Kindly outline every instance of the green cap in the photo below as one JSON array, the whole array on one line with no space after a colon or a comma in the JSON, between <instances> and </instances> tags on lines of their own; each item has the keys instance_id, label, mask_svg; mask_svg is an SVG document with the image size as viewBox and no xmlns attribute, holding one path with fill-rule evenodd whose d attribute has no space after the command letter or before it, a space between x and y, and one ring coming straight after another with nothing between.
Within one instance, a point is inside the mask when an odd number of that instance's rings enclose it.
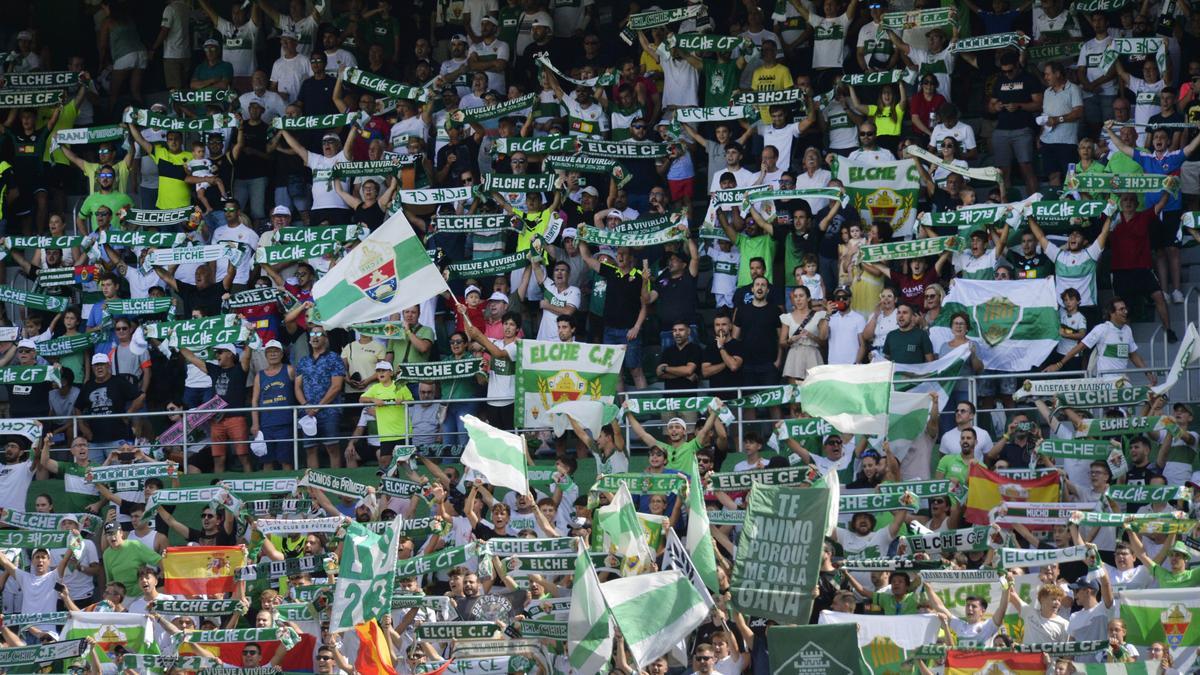
<instances>
[{"instance_id":1,"label":"green cap","mask_svg":"<svg viewBox=\"0 0 1200 675\"><path fill-rule=\"evenodd\" d=\"M1194 551L1188 545L1181 541L1176 541L1171 550L1171 554L1179 554L1189 558L1193 555Z\"/></svg>"}]
</instances>

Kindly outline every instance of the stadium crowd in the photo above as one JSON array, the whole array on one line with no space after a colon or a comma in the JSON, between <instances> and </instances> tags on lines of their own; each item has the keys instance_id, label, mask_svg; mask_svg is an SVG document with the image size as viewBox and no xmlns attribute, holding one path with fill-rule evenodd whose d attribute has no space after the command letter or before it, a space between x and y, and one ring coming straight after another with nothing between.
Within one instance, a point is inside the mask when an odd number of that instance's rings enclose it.
<instances>
[{"instance_id":1,"label":"stadium crowd","mask_svg":"<svg viewBox=\"0 0 1200 675\"><path fill-rule=\"evenodd\" d=\"M667 7L574 0L169 0L5 2L0 75L0 375L4 434L0 535L4 647L66 645L83 635L88 650L0 660L0 672L592 673L566 653L576 566L527 568L535 548L463 548L488 540L578 538L593 546L601 580L628 573L600 511L631 496L658 571L683 539L694 555L688 489L702 493L717 571L704 616L677 653L647 654L614 637L610 673L764 673L773 672L769 627L845 622L844 615L929 618L934 636L921 646L961 649L1096 642L1096 649L1046 650L1038 672L1082 673L1107 664L1160 665L1163 673L1194 672L1200 632L1132 642L1122 592L1200 588L1200 537L1191 495L1200 478L1192 409L1142 354L1132 324L1153 322L1172 345L1188 287L1180 252L1200 238L1200 17L1187 0L894 1L706 0ZM808 608L788 621L749 614L735 597L749 493L739 473L788 485L835 484L833 499L906 491L918 501L840 514L825 538ZM315 285L368 236L405 220L452 289L370 325L322 323ZM921 425L909 434L843 433L807 412L795 391L815 368L890 362L920 378L952 372L929 387ZM524 340L623 347L613 409L598 426L571 415L553 431L522 416L518 350ZM397 558L453 561L396 577L392 610L345 633L327 630L349 523L388 523L402 517ZM530 494L492 485L460 463L472 416L527 438ZM1017 346L1025 290L1051 278L1050 337L1039 347ZM863 646L877 672L962 672L944 652L921 653L895 638L910 654L893 662ZM1057 371L1138 394L1094 406L1068 384L1029 391ZM130 637L138 621L87 625L88 612L145 617L146 636ZM973 282L1006 282L1002 298L962 299ZM994 570L995 580L973 586L931 573ZM189 568L187 546L214 547L208 573ZM1005 341L1038 357L996 356ZM1041 516L1018 502L1047 502ZM1120 418L1127 433L1101 429Z\"/></svg>"}]
</instances>

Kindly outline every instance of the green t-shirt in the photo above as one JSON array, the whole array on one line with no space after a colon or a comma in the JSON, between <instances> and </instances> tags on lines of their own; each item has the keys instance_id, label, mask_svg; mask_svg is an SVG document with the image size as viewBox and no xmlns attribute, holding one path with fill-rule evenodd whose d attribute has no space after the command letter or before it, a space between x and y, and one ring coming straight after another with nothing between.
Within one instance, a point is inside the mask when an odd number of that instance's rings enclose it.
<instances>
[{"instance_id":1,"label":"green t-shirt","mask_svg":"<svg viewBox=\"0 0 1200 675\"><path fill-rule=\"evenodd\" d=\"M505 6L500 8L498 13L499 31L497 35L498 38L508 44L510 53L515 53L516 41L519 34L520 22L523 11L522 6Z\"/></svg>"},{"instance_id":2,"label":"green t-shirt","mask_svg":"<svg viewBox=\"0 0 1200 675\"><path fill-rule=\"evenodd\" d=\"M676 448L665 442L660 441L656 444L667 454L667 461L666 468L673 469L685 473L690 472L695 460L695 454L701 447L696 439L691 439Z\"/></svg>"},{"instance_id":3,"label":"green t-shirt","mask_svg":"<svg viewBox=\"0 0 1200 675\"><path fill-rule=\"evenodd\" d=\"M969 465L963 459L961 455L945 455L939 461L936 468L936 472L942 473L945 479L955 481L960 485L966 485L969 473Z\"/></svg>"},{"instance_id":4,"label":"green t-shirt","mask_svg":"<svg viewBox=\"0 0 1200 675\"><path fill-rule=\"evenodd\" d=\"M388 341L388 349L393 355L393 364L412 363L428 363L433 353L433 349L426 353L422 353L407 340L406 334L402 333L399 336ZM415 333L418 338L435 342L435 336L433 330L422 324Z\"/></svg>"},{"instance_id":5,"label":"green t-shirt","mask_svg":"<svg viewBox=\"0 0 1200 675\"><path fill-rule=\"evenodd\" d=\"M916 593L910 592L905 595L898 601L891 592L886 592L878 591L873 594L873 604L881 609L882 613L886 615L893 615L916 614L920 611Z\"/></svg>"},{"instance_id":6,"label":"green t-shirt","mask_svg":"<svg viewBox=\"0 0 1200 675\"><path fill-rule=\"evenodd\" d=\"M911 328L906 331L898 329L890 331L886 337L883 347L883 355L895 363L906 364L917 364L926 362L925 355L933 353L931 342L927 331L920 328Z\"/></svg>"},{"instance_id":7,"label":"green t-shirt","mask_svg":"<svg viewBox=\"0 0 1200 675\"><path fill-rule=\"evenodd\" d=\"M409 425L406 405L375 406L375 414L380 440L385 442L402 440L409 435ZM409 401L414 400L408 386L393 381L390 385L386 386L379 382L373 383L362 395L363 397L386 401Z\"/></svg>"},{"instance_id":8,"label":"green t-shirt","mask_svg":"<svg viewBox=\"0 0 1200 675\"><path fill-rule=\"evenodd\" d=\"M63 129L69 129L73 127L79 114L78 106L73 98L65 104L54 126L51 130L51 137L57 131ZM51 151L51 144L47 142L44 158L45 163L51 163L60 165L69 166L70 162L61 148Z\"/></svg>"},{"instance_id":9,"label":"green t-shirt","mask_svg":"<svg viewBox=\"0 0 1200 675\"><path fill-rule=\"evenodd\" d=\"M219 79L224 80L232 84L234 73L232 64L226 61L219 61L216 65L211 65L204 61L199 64L195 69L193 79L198 81L202 80ZM214 89L218 87L209 87L206 89Z\"/></svg>"},{"instance_id":10,"label":"green t-shirt","mask_svg":"<svg viewBox=\"0 0 1200 675\"><path fill-rule=\"evenodd\" d=\"M1160 588L1183 588L1200 587L1200 568L1187 569L1179 573L1173 573L1164 566L1152 563L1151 570L1151 575L1158 583Z\"/></svg>"},{"instance_id":11,"label":"green t-shirt","mask_svg":"<svg viewBox=\"0 0 1200 675\"><path fill-rule=\"evenodd\" d=\"M739 251L741 259L739 264L737 286L747 286L752 282L749 265L751 260L756 257L761 257L765 263L765 276L768 280L773 278L773 262L775 257L776 243L773 237L763 234L752 237L740 232L735 243Z\"/></svg>"},{"instance_id":12,"label":"green t-shirt","mask_svg":"<svg viewBox=\"0 0 1200 675\"><path fill-rule=\"evenodd\" d=\"M84 201L80 207L79 212L80 216L88 219L92 231L96 231L98 226L95 212L102 207L106 207L112 212L112 216L110 229L114 231L121 231L122 228L118 225L118 214L121 208L134 206L132 200L127 194L115 191L107 194L96 192L91 193Z\"/></svg>"},{"instance_id":13,"label":"green t-shirt","mask_svg":"<svg viewBox=\"0 0 1200 675\"><path fill-rule=\"evenodd\" d=\"M705 59L703 64L704 106L709 107L729 106L732 95L738 84L740 77L740 71L735 61L721 62L715 59Z\"/></svg>"},{"instance_id":14,"label":"green t-shirt","mask_svg":"<svg viewBox=\"0 0 1200 675\"><path fill-rule=\"evenodd\" d=\"M377 15L370 19L362 31L364 44L361 50L364 55L371 45L378 45L382 47L385 59L392 60L395 54L395 36L401 32L401 23L395 16L385 19Z\"/></svg>"},{"instance_id":15,"label":"green t-shirt","mask_svg":"<svg viewBox=\"0 0 1200 675\"><path fill-rule=\"evenodd\" d=\"M607 280L595 272L590 272L591 290L589 302L589 312L594 315L599 317L603 317L605 299L607 290Z\"/></svg>"},{"instance_id":16,"label":"green t-shirt","mask_svg":"<svg viewBox=\"0 0 1200 675\"><path fill-rule=\"evenodd\" d=\"M158 566L161 556L138 540L126 539L120 547L110 547L103 553L103 565L106 579L110 583L115 581L125 585L127 598L134 598L141 597L142 592L137 581L137 570L144 565Z\"/></svg>"}]
</instances>

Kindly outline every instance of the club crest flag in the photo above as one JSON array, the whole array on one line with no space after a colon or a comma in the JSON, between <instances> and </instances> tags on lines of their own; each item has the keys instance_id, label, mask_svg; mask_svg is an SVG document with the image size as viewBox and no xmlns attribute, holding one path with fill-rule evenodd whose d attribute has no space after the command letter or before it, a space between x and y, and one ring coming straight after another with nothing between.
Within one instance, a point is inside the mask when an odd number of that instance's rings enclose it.
<instances>
[{"instance_id":1,"label":"club crest flag","mask_svg":"<svg viewBox=\"0 0 1200 675\"><path fill-rule=\"evenodd\" d=\"M244 554L241 546L184 546L166 548L162 559L165 590L168 594L186 596L212 595L234 592L234 571L244 565Z\"/></svg>"},{"instance_id":2,"label":"club crest flag","mask_svg":"<svg viewBox=\"0 0 1200 675\"><path fill-rule=\"evenodd\" d=\"M1182 588L1121 591L1118 595L1120 607L1120 617L1126 624L1127 632L1126 640L1144 655L1153 642L1165 643L1170 651L1174 666L1181 673L1191 672L1199 663L1197 651L1200 646L1200 609L1197 605L1197 588Z\"/></svg>"},{"instance_id":3,"label":"club crest flag","mask_svg":"<svg viewBox=\"0 0 1200 675\"><path fill-rule=\"evenodd\" d=\"M831 168L834 175L845 187L846 193L864 223L888 222L896 236L906 236L913 231L916 218L916 207L920 186L920 175L915 159L866 163L860 163L839 157L834 160Z\"/></svg>"},{"instance_id":4,"label":"club crest flag","mask_svg":"<svg viewBox=\"0 0 1200 675\"><path fill-rule=\"evenodd\" d=\"M70 617L64 626L62 634L63 639L70 640L90 637L94 639L101 663L116 663L120 661L116 653L118 647L129 653L152 654L159 654L159 648L154 638L153 628L151 620L147 615L121 612L71 612Z\"/></svg>"},{"instance_id":5,"label":"club crest flag","mask_svg":"<svg viewBox=\"0 0 1200 675\"><path fill-rule=\"evenodd\" d=\"M1003 371L1027 371L1037 369L1055 347L1059 338L1059 319L1054 278L1004 281L956 279L943 303L941 313L930 329L930 338L936 351L952 338L949 322L960 312L971 318L968 336L976 345L977 354L987 369Z\"/></svg>"},{"instance_id":6,"label":"club crest flag","mask_svg":"<svg viewBox=\"0 0 1200 675\"><path fill-rule=\"evenodd\" d=\"M989 525L989 511L1005 502L1034 502L1039 503L1058 502L1060 491L1058 473L1050 473L1034 479L1020 479L1008 478L985 468L978 464L972 464L969 469L967 501L965 517L967 521L975 525Z\"/></svg>"},{"instance_id":7,"label":"club crest flag","mask_svg":"<svg viewBox=\"0 0 1200 675\"><path fill-rule=\"evenodd\" d=\"M821 625L848 624L854 627L862 659L868 667L867 671L880 675L897 675L911 672L911 666L905 670L904 664L909 652L923 645L936 642L939 626L937 617L932 615L880 616L850 614L824 610L820 614L818 621Z\"/></svg>"},{"instance_id":8,"label":"club crest flag","mask_svg":"<svg viewBox=\"0 0 1200 675\"><path fill-rule=\"evenodd\" d=\"M864 675L871 672L863 661L863 655L857 644L857 627L852 624L781 626L770 626L767 630L768 653L770 660L772 673L821 673L825 675Z\"/></svg>"},{"instance_id":9,"label":"club crest flag","mask_svg":"<svg viewBox=\"0 0 1200 675\"><path fill-rule=\"evenodd\" d=\"M1042 675L1046 672L1043 653L986 652L952 651L947 652L945 675L976 675L982 673L1012 675Z\"/></svg>"},{"instance_id":10,"label":"club crest flag","mask_svg":"<svg viewBox=\"0 0 1200 675\"><path fill-rule=\"evenodd\" d=\"M604 345L584 343L565 343L524 339L519 341L516 362L516 385L515 418L518 426L552 428L554 416L547 411L562 403L577 401L598 401L611 404L614 399L626 348L622 345Z\"/></svg>"},{"instance_id":11,"label":"club crest flag","mask_svg":"<svg viewBox=\"0 0 1200 675\"><path fill-rule=\"evenodd\" d=\"M448 290L444 277L431 260L422 243L401 211L393 215L379 228L354 248L314 285L315 319L326 327L340 327L382 318L417 304Z\"/></svg>"}]
</instances>

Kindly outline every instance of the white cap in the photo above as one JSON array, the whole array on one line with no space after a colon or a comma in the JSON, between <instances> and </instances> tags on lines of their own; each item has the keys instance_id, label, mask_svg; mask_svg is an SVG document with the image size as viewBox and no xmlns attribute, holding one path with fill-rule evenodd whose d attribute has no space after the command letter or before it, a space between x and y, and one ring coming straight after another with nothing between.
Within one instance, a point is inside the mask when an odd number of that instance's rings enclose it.
<instances>
[{"instance_id":1,"label":"white cap","mask_svg":"<svg viewBox=\"0 0 1200 675\"><path fill-rule=\"evenodd\" d=\"M299 40L299 36L294 30L286 29L281 32L281 38L286 39Z\"/></svg>"},{"instance_id":2,"label":"white cap","mask_svg":"<svg viewBox=\"0 0 1200 675\"><path fill-rule=\"evenodd\" d=\"M468 295L473 292L482 295L481 289L477 286L472 284L473 285L468 285L465 289L463 294L464 296Z\"/></svg>"},{"instance_id":3,"label":"white cap","mask_svg":"<svg viewBox=\"0 0 1200 675\"><path fill-rule=\"evenodd\" d=\"M581 190L581 194L588 194L594 197L598 197L599 193L598 189L594 186L589 185L585 187Z\"/></svg>"},{"instance_id":4,"label":"white cap","mask_svg":"<svg viewBox=\"0 0 1200 675\"><path fill-rule=\"evenodd\" d=\"M37 347L36 343L30 339L23 339L18 342L17 349L32 349L36 351Z\"/></svg>"},{"instance_id":5,"label":"white cap","mask_svg":"<svg viewBox=\"0 0 1200 675\"><path fill-rule=\"evenodd\" d=\"M391 363L385 360L382 360L377 362L375 366L375 370L383 370L392 371L393 367Z\"/></svg>"},{"instance_id":6,"label":"white cap","mask_svg":"<svg viewBox=\"0 0 1200 675\"><path fill-rule=\"evenodd\" d=\"M561 235L561 239L576 239L578 236L578 229L573 227L569 227L562 230Z\"/></svg>"},{"instance_id":7,"label":"white cap","mask_svg":"<svg viewBox=\"0 0 1200 675\"><path fill-rule=\"evenodd\" d=\"M233 344L223 343L215 346L215 351L228 351L236 354L237 350Z\"/></svg>"},{"instance_id":8,"label":"white cap","mask_svg":"<svg viewBox=\"0 0 1200 675\"><path fill-rule=\"evenodd\" d=\"M494 25L498 25L497 20L493 17L489 15L485 15L480 19L480 23L487 22L491 23Z\"/></svg>"},{"instance_id":9,"label":"white cap","mask_svg":"<svg viewBox=\"0 0 1200 675\"><path fill-rule=\"evenodd\" d=\"M108 355L103 353L97 353L92 357L91 362L92 365L103 364L107 365L111 363Z\"/></svg>"},{"instance_id":10,"label":"white cap","mask_svg":"<svg viewBox=\"0 0 1200 675\"><path fill-rule=\"evenodd\" d=\"M274 207L271 213L272 216L277 215L286 215L290 217L292 213L289 207L281 204Z\"/></svg>"},{"instance_id":11,"label":"white cap","mask_svg":"<svg viewBox=\"0 0 1200 675\"><path fill-rule=\"evenodd\" d=\"M489 298L489 302L495 301L500 302L509 303L509 297L501 291L495 291Z\"/></svg>"},{"instance_id":12,"label":"white cap","mask_svg":"<svg viewBox=\"0 0 1200 675\"><path fill-rule=\"evenodd\" d=\"M543 27L548 28L552 28L552 25L543 19L541 18L535 18L531 24L531 28Z\"/></svg>"},{"instance_id":13,"label":"white cap","mask_svg":"<svg viewBox=\"0 0 1200 675\"><path fill-rule=\"evenodd\" d=\"M271 349L273 348L282 350L283 346L280 341L273 339L266 342L264 346L264 350Z\"/></svg>"},{"instance_id":14,"label":"white cap","mask_svg":"<svg viewBox=\"0 0 1200 675\"><path fill-rule=\"evenodd\" d=\"M607 256L615 260L616 256L616 252L615 248L609 246L605 246L600 248L598 255Z\"/></svg>"},{"instance_id":15,"label":"white cap","mask_svg":"<svg viewBox=\"0 0 1200 675\"><path fill-rule=\"evenodd\" d=\"M667 422L666 426L670 427L672 425L678 425L682 427L686 430L687 429L687 425L686 421L682 418L678 417L672 417Z\"/></svg>"},{"instance_id":16,"label":"white cap","mask_svg":"<svg viewBox=\"0 0 1200 675\"><path fill-rule=\"evenodd\" d=\"M32 32L28 30L21 30L17 36L17 40L32 40L33 38Z\"/></svg>"},{"instance_id":17,"label":"white cap","mask_svg":"<svg viewBox=\"0 0 1200 675\"><path fill-rule=\"evenodd\" d=\"M450 43L457 42L468 43L468 40L466 36L462 34L454 34L450 39Z\"/></svg>"},{"instance_id":18,"label":"white cap","mask_svg":"<svg viewBox=\"0 0 1200 675\"><path fill-rule=\"evenodd\" d=\"M206 48L210 46L215 47L220 47L220 42L213 38L209 38L202 44Z\"/></svg>"},{"instance_id":19,"label":"white cap","mask_svg":"<svg viewBox=\"0 0 1200 675\"><path fill-rule=\"evenodd\" d=\"M605 216L605 218L614 218L622 222L624 219L623 213L612 208Z\"/></svg>"}]
</instances>

